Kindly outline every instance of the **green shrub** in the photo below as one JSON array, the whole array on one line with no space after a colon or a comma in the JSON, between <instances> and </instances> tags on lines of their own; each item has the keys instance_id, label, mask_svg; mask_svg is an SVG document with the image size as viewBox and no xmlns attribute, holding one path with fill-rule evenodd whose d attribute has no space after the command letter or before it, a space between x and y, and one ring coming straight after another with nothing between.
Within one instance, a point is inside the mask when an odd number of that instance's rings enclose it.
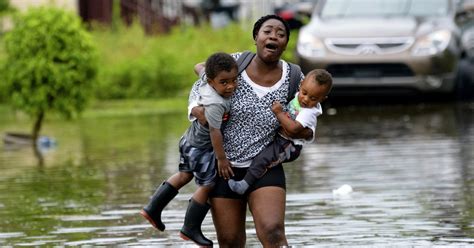
<instances>
[{"instance_id":1,"label":"green shrub","mask_svg":"<svg viewBox=\"0 0 474 248\"><path fill-rule=\"evenodd\" d=\"M5 53L3 47L3 40L1 36L0 37L0 103L5 103L7 99L6 85L5 80L5 71L6 67L5 62Z\"/></svg>"},{"instance_id":2,"label":"green shrub","mask_svg":"<svg viewBox=\"0 0 474 248\"><path fill-rule=\"evenodd\" d=\"M171 57L167 59L162 56L144 56L144 57L121 63L113 67L102 68L100 84L97 85L96 91L99 98L104 99L143 98L147 98L165 96L173 96L182 86L179 85L179 77L170 65L174 64Z\"/></svg>"},{"instance_id":3,"label":"green shrub","mask_svg":"<svg viewBox=\"0 0 474 248\"><path fill-rule=\"evenodd\" d=\"M181 26L174 29L170 34L158 36L146 36L139 25L133 25L129 28L121 27L115 32L111 31L97 30L93 32L96 41L99 45L101 64L99 71L98 82L96 89L96 96L101 99L146 98L157 98L187 95L190 87L198 77L193 73L193 66L197 63L203 61L213 52L222 51L230 53L245 50L253 50L254 46L251 37L251 30L245 30L236 23L223 29L215 30L208 26L196 27Z\"/></svg>"},{"instance_id":4,"label":"green shrub","mask_svg":"<svg viewBox=\"0 0 474 248\"><path fill-rule=\"evenodd\" d=\"M190 87L197 78L193 71L193 67L196 63L204 61L211 54L217 51L221 51L231 53L246 50L256 51L252 37L252 23L234 23L224 28L217 30L205 25L197 27L191 26L179 26L174 28L171 33L152 36L146 35L141 26L137 22L128 27L116 21L111 29L98 26L94 26L92 33L95 41L99 48L100 56L100 65L97 83L95 87L95 96L99 99L161 98L187 95ZM293 32L290 37L290 41L283 58L288 61L293 61L293 52L298 32Z\"/></svg>"},{"instance_id":5,"label":"green shrub","mask_svg":"<svg viewBox=\"0 0 474 248\"><path fill-rule=\"evenodd\" d=\"M6 89L12 105L36 119L33 134L35 139L41 126L41 122L46 112L54 111L67 118L72 117L83 110L91 93L90 89L93 84L97 69L96 60L96 53L91 38L82 25L78 16L60 9L50 7L30 8L26 13L15 16L13 29L5 35L6 66L5 73Z\"/></svg>"},{"instance_id":6,"label":"green shrub","mask_svg":"<svg viewBox=\"0 0 474 248\"><path fill-rule=\"evenodd\" d=\"M0 0L0 13L4 12L8 10L9 10L10 6L9 5L9 0Z\"/></svg>"},{"instance_id":7,"label":"green shrub","mask_svg":"<svg viewBox=\"0 0 474 248\"><path fill-rule=\"evenodd\" d=\"M10 6L9 0L0 0L0 39L4 32L3 28L4 29L5 28L4 25L6 17L4 17L14 12L16 10Z\"/></svg>"}]
</instances>

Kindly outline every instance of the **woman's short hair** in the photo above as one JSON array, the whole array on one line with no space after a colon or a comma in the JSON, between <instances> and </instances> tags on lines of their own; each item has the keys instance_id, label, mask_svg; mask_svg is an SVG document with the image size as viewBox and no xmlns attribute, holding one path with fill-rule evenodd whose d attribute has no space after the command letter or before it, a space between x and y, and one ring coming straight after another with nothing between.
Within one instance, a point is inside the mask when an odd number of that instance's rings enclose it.
<instances>
[{"instance_id":1,"label":"woman's short hair","mask_svg":"<svg viewBox=\"0 0 474 248\"><path fill-rule=\"evenodd\" d=\"M258 33L264 22L268 21L266 20L274 19L278 20L283 23L286 32L287 40L288 42L290 35L290 29L289 25L283 18L279 16L274 14L269 14L271 15L267 15L263 16L255 22L253 29L253 39L255 40L256 37Z\"/></svg>"}]
</instances>

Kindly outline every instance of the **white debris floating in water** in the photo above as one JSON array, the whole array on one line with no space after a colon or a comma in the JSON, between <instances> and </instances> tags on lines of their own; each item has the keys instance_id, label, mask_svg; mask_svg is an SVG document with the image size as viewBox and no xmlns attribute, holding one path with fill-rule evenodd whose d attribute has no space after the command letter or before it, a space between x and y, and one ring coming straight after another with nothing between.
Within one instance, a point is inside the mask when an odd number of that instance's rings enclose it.
<instances>
[{"instance_id":1,"label":"white debris floating in water","mask_svg":"<svg viewBox=\"0 0 474 248\"><path fill-rule=\"evenodd\" d=\"M351 186L347 184L344 184L337 189L332 191L333 195L336 196L344 196L348 195L353 192L353 190Z\"/></svg>"}]
</instances>

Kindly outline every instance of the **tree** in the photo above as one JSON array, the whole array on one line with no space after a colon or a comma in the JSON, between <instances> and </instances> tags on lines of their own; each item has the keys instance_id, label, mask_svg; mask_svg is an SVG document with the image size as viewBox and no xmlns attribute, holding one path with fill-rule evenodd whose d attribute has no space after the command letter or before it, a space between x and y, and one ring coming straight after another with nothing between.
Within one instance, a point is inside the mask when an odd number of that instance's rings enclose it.
<instances>
[{"instance_id":1,"label":"tree","mask_svg":"<svg viewBox=\"0 0 474 248\"><path fill-rule=\"evenodd\" d=\"M9 8L9 0L0 0L0 13L1 13L8 10Z\"/></svg>"},{"instance_id":2,"label":"tree","mask_svg":"<svg viewBox=\"0 0 474 248\"><path fill-rule=\"evenodd\" d=\"M10 4L9 5L9 0L0 0L0 36L2 35L4 26L3 24L4 20L4 15L10 11L11 11Z\"/></svg>"},{"instance_id":3,"label":"tree","mask_svg":"<svg viewBox=\"0 0 474 248\"><path fill-rule=\"evenodd\" d=\"M26 13L15 16L13 29L5 35L6 66L4 71L7 91L12 106L25 112L35 120L32 132L33 143L35 148L46 112L53 111L66 118L74 117L84 109L88 100L92 94L92 86L97 70L97 54L90 35L83 26L78 16L73 13L52 7L31 8Z\"/></svg>"}]
</instances>

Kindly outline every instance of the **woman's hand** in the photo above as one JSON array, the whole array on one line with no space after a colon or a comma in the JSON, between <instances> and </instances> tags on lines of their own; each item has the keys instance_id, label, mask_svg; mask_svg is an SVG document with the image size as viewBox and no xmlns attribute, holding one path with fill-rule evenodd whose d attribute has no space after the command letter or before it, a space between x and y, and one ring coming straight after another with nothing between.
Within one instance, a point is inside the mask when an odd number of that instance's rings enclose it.
<instances>
[{"instance_id":1,"label":"woman's hand","mask_svg":"<svg viewBox=\"0 0 474 248\"><path fill-rule=\"evenodd\" d=\"M201 74L203 74L205 70L205 64L206 63L202 62L197 64L194 66L194 71L196 75L201 76Z\"/></svg>"},{"instance_id":2,"label":"woman's hand","mask_svg":"<svg viewBox=\"0 0 474 248\"><path fill-rule=\"evenodd\" d=\"M202 106L195 106L197 107L193 107L191 111L192 116L193 116L198 120L200 124L204 126L207 125L207 121L205 117L204 111L204 107Z\"/></svg>"},{"instance_id":3,"label":"woman's hand","mask_svg":"<svg viewBox=\"0 0 474 248\"><path fill-rule=\"evenodd\" d=\"M227 180L234 176L233 170L232 170L230 161L226 158L222 159L218 159L218 165L217 167L218 171L218 175L226 180Z\"/></svg>"},{"instance_id":4,"label":"woman's hand","mask_svg":"<svg viewBox=\"0 0 474 248\"><path fill-rule=\"evenodd\" d=\"M305 139L307 140L312 138L313 136L313 131L309 128L304 128L302 131L295 135L291 136L288 137L300 139Z\"/></svg>"},{"instance_id":5,"label":"woman's hand","mask_svg":"<svg viewBox=\"0 0 474 248\"><path fill-rule=\"evenodd\" d=\"M274 114L277 115L282 112L283 112L283 107L279 101L274 101L271 107L271 108Z\"/></svg>"}]
</instances>

